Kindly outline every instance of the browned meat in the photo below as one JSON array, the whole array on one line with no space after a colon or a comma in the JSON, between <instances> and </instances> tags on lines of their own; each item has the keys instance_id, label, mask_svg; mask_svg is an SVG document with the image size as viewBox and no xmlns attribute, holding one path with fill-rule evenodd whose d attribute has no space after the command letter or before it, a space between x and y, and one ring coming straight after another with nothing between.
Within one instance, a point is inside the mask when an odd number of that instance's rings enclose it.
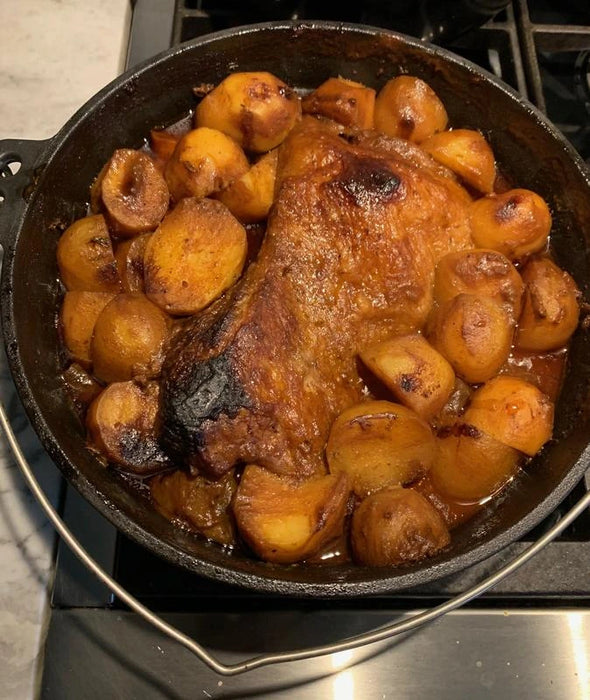
<instances>
[{"instance_id":1,"label":"browned meat","mask_svg":"<svg viewBox=\"0 0 590 700\"><path fill-rule=\"evenodd\" d=\"M175 339L165 364L163 378L164 437L170 449L189 464L217 477L239 462L252 462L281 473L304 477L325 471L323 453L328 431L337 414L364 396L356 361L358 350L395 334L420 330L431 308L434 265L445 253L471 246L467 212L468 194L417 148L404 143L366 135L343 137L333 126L305 117L283 145L279 161L280 187L260 254L237 287L199 316L192 319Z\"/></svg>"}]
</instances>

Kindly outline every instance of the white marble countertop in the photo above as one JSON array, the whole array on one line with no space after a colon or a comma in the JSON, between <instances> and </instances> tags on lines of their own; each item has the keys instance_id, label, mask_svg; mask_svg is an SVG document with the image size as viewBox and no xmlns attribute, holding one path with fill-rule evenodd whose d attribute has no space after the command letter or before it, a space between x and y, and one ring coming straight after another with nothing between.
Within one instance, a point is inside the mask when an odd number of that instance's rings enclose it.
<instances>
[{"instance_id":1,"label":"white marble countertop","mask_svg":"<svg viewBox=\"0 0 590 700\"><path fill-rule=\"evenodd\" d=\"M130 14L130 0L101 0L92 3L85 0L1 0L0 12L0 138L42 139L52 136L78 108L122 70L126 52ZM28 700L37 696L42 647L47 617L47 589L51 581L55 535L28 491L2 437L0 441L0 698L8 700ZM53 502L57 501L61 484L57 469L45 454L22 412L2 351L0 355L0 398L8 411L24 451L34 465L37 476Z\"/></svg>"}]
</instances>

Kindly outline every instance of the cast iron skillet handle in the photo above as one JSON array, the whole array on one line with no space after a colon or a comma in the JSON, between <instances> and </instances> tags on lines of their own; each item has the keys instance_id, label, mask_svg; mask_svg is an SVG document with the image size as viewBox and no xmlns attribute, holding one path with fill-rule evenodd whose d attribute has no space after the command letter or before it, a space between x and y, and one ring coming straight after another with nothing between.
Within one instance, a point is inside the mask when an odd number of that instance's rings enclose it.
<instances>
[{"instance_id":1,"label":"cast iron skillet handle","mask_svg":"<svg viewBox=\"0 0 590 700\"><path fill-rule=\"evenodd\" d=\"M28 192L38 175L40 166L43 161L42 156L51 140L34 141L13 139L0 141L0 243L5 250L12 248L22 215L26 207Z\"/></svg>"}]
</instances>

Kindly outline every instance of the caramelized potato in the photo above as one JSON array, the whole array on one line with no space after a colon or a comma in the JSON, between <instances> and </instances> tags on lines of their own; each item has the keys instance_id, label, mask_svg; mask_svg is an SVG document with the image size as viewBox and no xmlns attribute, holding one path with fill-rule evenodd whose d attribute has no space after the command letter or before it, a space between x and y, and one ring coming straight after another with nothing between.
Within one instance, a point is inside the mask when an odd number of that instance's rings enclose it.
<instances>
[{"instance_id":1,"label":"caramelized potato","mask_svg":"<svg viewBox=\"0 0 590 700\"><path fill-rule=\"evenodd\" d=\"M341 534L344 522L349 493L346 474L328 475L297 483L254 465L248 465L244 471L233 504L233 510L240 534L258 556L270 562L291 563L306 559L317 553L324 546Z\"/></svg>"},{"instance_id":2,"label":"caramelized potato","mask_svg":"<svg viewBox=\"0 0 590 700\"><path fill-rule=\"evenodd\" d=\"M436 489L444 495L462 502L478 502L491 496L501 489L514 475L518 469L522 456L519 451L499 441L482 431L466 423L459 423L446 430L441 431L437 439L437 454L431 469L430 476Z\"/></svg>"},{"instance_id":3,"label":"caramelized potato","mask_svg":"<svg viewBox=\"0 0 590 700\"><path fill-rule=\"evenodd\" d=\"M450 534L440 514L427 499L415 490L396 487L385 489L371 495L362 501L353 514L351 530L351 541L354 557L358 563L368 566L394 566L408 562L417 561L435 554L450 543Z\"/></svg>"},{"instance_id":4,"label":"caramelized potato","mask_svg":"<svg viewBox=\"0 0 590 700\"><path fill-rule=\"evenodd\" d=\"M156 476L150 481L150 486L152 498L158 510L170 520L179 520L191 529L220 544L230 546L235 544L235 532L230 510L230 505L237 486L233 472L228 473L218 480L212 481L201 475L190 475L183 471L178 470L173 472Z\"/></svg>"},{"instance_id":5,"label":"caramelized potato","mask_svg":"<svg viewBox=\"0 0 590 700\"><path fill-rule=\"evenodd\" d=\"M60 322L65 345L71 357L81 365L88 368L91 364L90 345L95 324L98 317L106 305L112 300L115 295L111 293L75 291L65 293L60 312Z\"/></svg>"},{"instance_id":6,"label":"caramelized potato","mask_svg":"<svg viewBox=\"0 0 590 700\"><path fill-rule=\"evenodd\" d=\"M357 82L338 77L338 78L331 77L314 90L303 98L301 104L303 113L318 115L331 119L347 127L357 127L363 129L372 129L374 124L375 96L375 90Z\"/></svg>"},{"instance_id":7,"label":"caramelized potato","mask_svg":"<svg viewBox=\"0 0 590 700\"><path fill-rule=\"evenodd\" d=\"M537 352L554 350L565 345L577 327L580 311L579 301L580 293L574 281L568 273L561 269L547 258L530 260L521 274L526 286L524 305L516 335L516 346L520 349Z\"/></svg>"},{"instance_id":8,"label":"caramelized potato","mask_svg":"<svg viewBox=\"0 0 590 700\"><path fill-rule=\"evenodd\" d=\"M221 131L210 128L202 127L189 132L181 138L166 165L164 173L172 197L176 202L185 197L206 197L225 188L248 171L249 165L247 158L238 143Z\"/></svg>"},{"instance_id":9,"label":"caramelized potato","mask_svg":"<svg viewBox=\"0 0 590 700\"><path fill-rule=\"evenodd\" d=\"M370 347L360 353L360 357L367 366L391 391L397 400L414 411L424 419L429 420L442 409L454 388L455 374L449 362L429 344L423 336L417 334L397 337Z\"/></svg>"},{"instance_id":10,"label":"caramelized potato","mask_svg":"<svg viewBox=\"0 0 590 700\"><path fill-rule=\"evenodd\" d=\"M434 297L439 304L444 304L459 294L466 293L489 297L497 301L504 309L513 321L517 321L520 314L524 289L524 285L520 275L509 259L497 251L486 249L474 249L449 253L438 262L435 272Z\"/></svg>"},{"instance_id":11,"label":"caramelized potato","mask_svg":"<svg viewBox=\"0 0 590 700\"><path fill-rule=\"evenodd\" d=\"M236 180L223 190L217 193L216 198L223 202L237 219L244 223L253 223L261 221L266 218L273 203L278 154L276 149L265 154L240 178Z\"/></svg>"},{"instance_id":12,"label":"caramelized potato","mask_svg":"<svg viewBox=\"0 0 590 700\"><path fill-rule=\"evenodd\" d=\"M168 460L158 444L158 422L159 386L155 383L140 385L132 381L112 383L97 397L89 407L86 421L91 443L108 461L123 470L141 476L147 476L169 466Z\"/></svg>"},{"instance_id":13,"label":"caramelized potato","mask_svg":"<svg viewBox=\"0 0 590 700\"><path fill-rule=\"evenodd\" d=\"M436 94L428 84L416 77L402 75L388 81L377 94L375 105L375 129L384 133L389 136L403 138L416 143L420 143L434 134L447 128L448 116L444 106Z\"/></svg>"},{"instance_id":14,"label":"caramelized potato","mask_svg":"<svg viewBox=\"0 0 590 700\"><path fill-rule=\"evenodd\" d=\"M161 308L173 315L193 314L204 308L235 282L241 273L247 255L247 238L245 229L221 202L205 199L188 198L181 201L164 219L160 226L147 243L144 256L144 272L145 290L148 297Z\"/></svg>"},{"instance_id":15,"label":"caramelized potato","mask_svg":"<svg viewBox=\"0 0 590 700\"><path fill-rule=\"evenodd\" d=\"M147 233L124 241L117 246L115 256L117 267L124 291L127 292L144 292L144 255L146 246L149 239L152 234Z\"/></svg>"},{"instance_id":16,"label":"caramelized potato","mask_svg":"<svg viewBox=\"0 0 590 700\"><path fill-rule=\"evenodd\" d=\"M149 155L143 152L130 149L117 149L110 159L101 180L100 190L102 199L110 224L116 233L121 236L131 236L154 229L159 223L168 209L170 196L165 180Z\"/></svg>"},{"instance_id":17,"label":"caramelized potato","mask_svg":"<svg viewBox=\"0 0 590 700\"><path fill-rule=\"evenodd\" d=\"M62 377L67 388L69 394L72 399L79 407L84 408L96 398L104 388L79 364L74 362L63 372Z\"/></svg>"},{"instance_id":18,"label":"caramelized potato","mask_svg":"<svg viewBox=\"0 0 590 700\"><path fill-rule=\"evenodd\" d=\"M138 376L147 377L154 377L159 374L164 356L164 351L170 328L170 318L141 293L123 293L114 297L104 308L96 320L91 345L91 356L95 376L105 382L121 382Z\"/></svg>"},{"instance_id":19,"label":"caramelized potato","mask_svg":"<svg viewBox=\"0 0 590 700\"><path fill-rule=\"evenodd\" d=\"M453 129L453 130L437 133L430 137L421 144L422 148L438 162L455 172L463 181L477 190L484 193L492 193L496 174L494 153L486 140L478 131L463 129ZM495 247L476 240L476 244L480 247L496 248Z\"/></svg>"},{"instance_id":20,"label":"caramelized potato","mask_svg":"<svg viewBox=\"0 0 590 700\"><path fill-rule=\"evenodd\" d=\"M546 247L552 223L550 211L545 201L534 192L524 189L512 189L500 194L480 198L471 204L470 217L473 239L477 246L497 250L512 260L518 260Z\"/></svg>"},{"instance_id":21,"label":"caramelized potato","mask_svg":"<svg viewBox=\"0 0 590 700\"><path fill-rule=\"evenodd\" d=\"M326 448L326 456L331 474L344 472L349 476L351 487L358 496L363 497L386 486L410 483L428 471L433 461L435 448L434 437L428 424L411 410L403 406L386 401L368 401L351 407L338 416L331 429Z\"/></svg>"},{"instance_id":22,"label":"caramelized potato","mask_svg":"<svg viewBox=\"0 0 590 700\"><path fill-rule=\"evenodd\" d=\"M488 381L474 393L463 420L506 445L532 456L549 440L552 435L554 407L548 397L532 384L515 377L502 375Z\"/></svg>"},{"instance_id":23,"label":"caramelized potato","mask_svg":"<svg viewBox=\"0 0 590 700\"><path fill-rule=\"evenodd\" d=\"M195 126L216 129L231 137L246 150L258 153L269 151L281 143L294 125L301 112L300 100L295 91L275 76L267 72L238 72L230 75L202 99L195 111Z\"/></svg>"},{"instance_id":24,"label":"caramelized potato","mask_svg":"<svg viewBox=\"0 0 590 700\"><path fill-rule=\"evenodd\" d=\"M166 130L152 129L150 132L150 136L149 141L151 149L159 160L159 161L164 162L168 160L172 155L181 136L178 134Z\"/></svg>"},{"instance_id":25,"label":"caramelized potato","mask_svg":"<svg viewBox=\"0 0 590 700\"><path fill-rule=\"evenodd\" d=\"M514 324L499 304L489 297L466 294L459 294L438 308L429 334L429 341L451 364L457 375L469 383L481 383L494 376L506 361L510 352L514 331Z\"/></svg>"},{"instance_id":26,"label":"caramelized potato","mask_svg":"<svg viewBox=\"0 0 590 700\"><path fill-rule=\"evenodd\" d=\"M121 281L118 274L111 241L104 217L101 214L78 219L61 235L57 245L57 260L61 279L67 290L72 291L105 292L118 293L121 289Z\"/></svg>"}]
</instances>

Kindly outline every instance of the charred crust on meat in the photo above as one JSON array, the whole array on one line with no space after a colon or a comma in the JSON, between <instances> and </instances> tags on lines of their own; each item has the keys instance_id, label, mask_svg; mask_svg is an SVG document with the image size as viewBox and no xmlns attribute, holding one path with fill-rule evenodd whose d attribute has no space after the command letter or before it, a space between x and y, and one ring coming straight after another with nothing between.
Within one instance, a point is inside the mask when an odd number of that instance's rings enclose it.
<instances>
[{"instance_id":1,"label":"charred crust on meat","mask_svg":"<svg viewBox=\"0 0 590 700\"><path fill-rule=\"evenodd\" d=\"M337 190L343 193L355 206L366 207L376 203L385 204L395 199L403 197L404 190L401 178L393 172L387 163L381 159L365 156L360 158L349 155L343 159L343 166L339 176L325 185L332 190Z\"/></svg>"}]
</instances>

